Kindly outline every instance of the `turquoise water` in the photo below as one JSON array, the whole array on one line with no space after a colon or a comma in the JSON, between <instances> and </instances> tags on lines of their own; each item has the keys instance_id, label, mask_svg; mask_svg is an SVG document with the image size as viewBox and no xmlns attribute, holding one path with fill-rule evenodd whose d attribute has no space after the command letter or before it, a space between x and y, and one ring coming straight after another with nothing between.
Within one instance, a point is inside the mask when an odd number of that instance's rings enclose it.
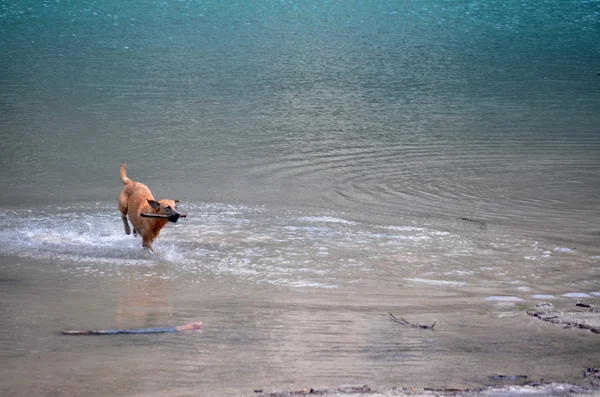
<instances>
[{"instance_id":1,"label":"turquoise water","mask_svg":"<svg viewBox=\"0 0 600 397\"><path fill-rule=\"evenodd\" d=\"M585 334L565 334L519 317L519 308L547 299L560 306L582 299L597 304L600 291L600 3L596 1L405 1L401 2L331 1L6 1L0 2L0 265L2 349L4 373L12 374L2 393L97 395L174 394L251 395L254 388L318 386L365 382L378 385L460 387L485 385L489 375L507 372L560 381L579 381L581 367L597 366L594 341ZM132 179L146 183L157 197L177 198L189 218L163 229L153 256L139 248L140 241L124 235L115 200L122 186L117 172L124 161ZM200 320L206 324L203 334L142 339L66 340L56 333L63 328L125 328L165 326ZM399 338L386 317L388 312L424 323L438 321L439 331L425 336L417 332Z\"/></svg>"}]
</instances>

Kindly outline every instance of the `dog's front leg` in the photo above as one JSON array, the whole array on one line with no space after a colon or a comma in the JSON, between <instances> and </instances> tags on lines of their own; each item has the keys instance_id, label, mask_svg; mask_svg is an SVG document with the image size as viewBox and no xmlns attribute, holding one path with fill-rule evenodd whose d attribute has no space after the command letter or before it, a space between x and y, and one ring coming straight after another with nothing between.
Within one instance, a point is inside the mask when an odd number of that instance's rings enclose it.
<instances>
[{"instance_id":1,"label":"dog's front leg","mask_svg":"<svg viewBox=\"0 0 600 397\"><path fill-rule=\"evenodd\" d=\"M143 240L142 247L150 251L151 252L153 252L152 240L144 238Z\"/></svg>"},{"instance_id":2,"label":"dog's front leg","mask_svg":"<svg viewBox=\"0 0 600 397\"><path fill-rule=\"evenodd\" d=\"M125 232L128 236L131 233L129 224L126 216L124 215L122 215L122 220L124 224Z\"/></svg>"}]
</instances>

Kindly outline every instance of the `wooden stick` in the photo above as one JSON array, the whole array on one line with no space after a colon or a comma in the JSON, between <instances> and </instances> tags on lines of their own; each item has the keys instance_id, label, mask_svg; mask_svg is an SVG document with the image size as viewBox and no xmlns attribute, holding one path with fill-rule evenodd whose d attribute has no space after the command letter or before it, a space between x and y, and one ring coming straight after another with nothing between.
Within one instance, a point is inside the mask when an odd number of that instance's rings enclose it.
<instances>
[{"instance_id":1,"label":"wooden stick","mask_svg":"<svg viewBox=\"0 0 600 397\"><path fill-rule=\"evenodd\" d=\"M132 334L155 333L178 332L193 330L199 330L203 329L203 322L194 322L184 325L142 329L125 329L121 330L117 329L99 330L63 330L62 335L98 335L121 334Z\"/></svg>"},{"instance_id":2,"label":"wooden stick","mask_svg":"<svg viewBox=\"0 0 600 397\"><path fill-rule=\"evenodd\" d=\"M173 216L169 216L161 214L150 214L142 213L141 215L142 217L153 218L159 218L168 219L172 217ZM181 214L177 217L180 218L186 218L186 214Z\"/></svg>"}]
</instances>

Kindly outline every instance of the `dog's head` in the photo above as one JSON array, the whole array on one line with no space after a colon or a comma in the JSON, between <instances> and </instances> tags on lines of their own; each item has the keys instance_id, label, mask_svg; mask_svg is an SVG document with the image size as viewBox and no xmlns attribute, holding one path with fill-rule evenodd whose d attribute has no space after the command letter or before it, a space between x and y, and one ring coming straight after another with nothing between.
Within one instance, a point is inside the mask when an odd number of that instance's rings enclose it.
<instances>
[{"instance_id":1,"label":"dog's head","mask_svg":"<svg viewBox=\"0 0 600 397\"><path fill-rule=\"evenodd\" d=\"M171 222L177 222L182 215L177 210L177 203L179 203L179 200L162 199L158 201L152 200L148 200L148 203L155 213L163 216Z\"/></svg>"}]
</instances>

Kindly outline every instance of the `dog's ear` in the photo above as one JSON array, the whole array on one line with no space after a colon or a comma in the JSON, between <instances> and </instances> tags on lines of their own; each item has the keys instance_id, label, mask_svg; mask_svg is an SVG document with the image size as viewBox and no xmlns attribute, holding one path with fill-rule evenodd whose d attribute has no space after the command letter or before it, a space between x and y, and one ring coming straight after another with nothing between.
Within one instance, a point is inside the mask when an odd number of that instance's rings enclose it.
<instances>
[{"instance_id":1,"label":"dog's ear","mask_svg":"<svg viewBox=\"0 0 600 397\"><path fill-rule=\"evenodd\" d=\"M174 200L175 203L179 203L181 201L177 200Z\"/></svg>"},{"instance_id":2,"label":"dog's ear","mask_svg":"<svg viewBox=\"0 0 600 397\"><path fill-rule=\"evenodd\" d=\"M160 203L154 200L147 199L148 203L154 210L156 210L160 209Z\"/></svg>"}]
</instances>

